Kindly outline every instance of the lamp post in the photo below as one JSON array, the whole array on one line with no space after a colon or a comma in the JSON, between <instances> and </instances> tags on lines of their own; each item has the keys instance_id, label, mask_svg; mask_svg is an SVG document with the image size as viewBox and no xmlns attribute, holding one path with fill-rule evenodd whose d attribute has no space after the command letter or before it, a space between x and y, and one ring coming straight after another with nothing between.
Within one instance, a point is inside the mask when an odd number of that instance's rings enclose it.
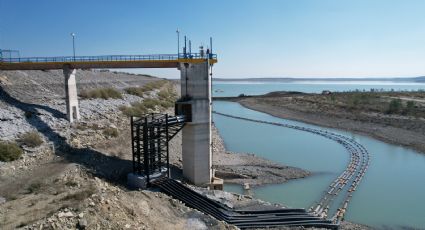
<instances>
[{"instance_id":1,"label":"lamp post","mask_svg":"<svg viewBox=\"0 0 425 230\"><path fill-rule=\"evenodd\" d=\"M73 59L75 62L75 38L76 34L75 33L71 33L73 45Z\"/></svg>"},{"instance_id":2,"label":"lamp post","mask_svg":"<svg viewBox=\"0 0 425 230\"><path fill-rule=\"evenodd\" d=\"M177 44L178 42L177 47L178 47L177 52L177 59L179 59L179 54L180 46L179 39L180 35L179 37L180 33L179 29L176 30L177 36Z\"/></svg>"}]
</instances>

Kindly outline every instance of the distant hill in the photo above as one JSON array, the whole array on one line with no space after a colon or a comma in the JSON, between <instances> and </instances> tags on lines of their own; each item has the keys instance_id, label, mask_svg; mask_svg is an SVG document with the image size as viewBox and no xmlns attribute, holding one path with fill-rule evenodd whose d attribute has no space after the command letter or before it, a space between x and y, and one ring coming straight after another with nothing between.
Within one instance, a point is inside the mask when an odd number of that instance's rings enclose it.
<instances>
[{"instance_id":1,"label":"distant hill","mask_svg":"<svg viewBox=\"0 0 425 230\"><path fill-rule=\"evenodd\" d=\"M425 82L425 76L420 76L422 77L396 78L214 78L215 81L245 81L278 82L284 82L305 81L343 81L341 82L348 81L381 81L402 82Z\"/></svg>"}]
</instances>

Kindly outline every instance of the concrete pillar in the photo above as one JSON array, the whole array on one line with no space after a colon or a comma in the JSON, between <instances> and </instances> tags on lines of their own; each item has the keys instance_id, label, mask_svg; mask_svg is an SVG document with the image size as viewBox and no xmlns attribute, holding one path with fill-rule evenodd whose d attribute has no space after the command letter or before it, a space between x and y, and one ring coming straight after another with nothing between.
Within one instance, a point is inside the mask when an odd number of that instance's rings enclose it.
<instances>
[{"instance_id":1,"label":"concrete pillar","mask_svg":"<svg viewBox=\"0 0 425 230\"><path fill-rule=\"evenodd\" d=\"M187 179L197 185L205 186L210 184L212 179L212 157L211 146L212 142L211 133L211 81L209 73L209 65L207 60L206 62L193 64L187 63L181 63L180 67L181 75L181 90L182 98L186 98L187 103L191 104L191 108L192 120L185 125L182 131L183 176Z\"/></svg>"},{"instance_id":2,"label":"concrete pillar","mask_svg":"<svg viewBox=\"0 0 425 230\"><path fill-rule=\"evenodd\" d=\"M79 120L80 118L79 108L77 91L75 73L76 75L76 71L75 69L71 69L67 66L63 67L63 71L65 79L65 84L66 104L67 118L71 123L75 120Z\"/></svg>"}]
</instances>

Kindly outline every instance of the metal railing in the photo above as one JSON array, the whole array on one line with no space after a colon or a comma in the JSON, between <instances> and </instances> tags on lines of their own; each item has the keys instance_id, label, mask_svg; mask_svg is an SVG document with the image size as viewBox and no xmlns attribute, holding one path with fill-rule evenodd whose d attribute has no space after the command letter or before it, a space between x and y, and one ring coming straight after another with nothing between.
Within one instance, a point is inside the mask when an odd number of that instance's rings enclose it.
<instances>
[{"instance_id":1,"label":"metal railing","mask_svg":"<svg viewBox=\"0 0 425 230\"><path fill-rule=\"evenodd\" d=\"M8 58L0 58L0 62L9 63L33 63L56 62L92 62L123 61L142 61L151 60L153 61L187 59L216 59L218 55L213 54L187 53L182 53L178 54L161 54L139 55L113 55L91 56L75 56L45 57L30 57Z\"/></svg>"}]
</instances>

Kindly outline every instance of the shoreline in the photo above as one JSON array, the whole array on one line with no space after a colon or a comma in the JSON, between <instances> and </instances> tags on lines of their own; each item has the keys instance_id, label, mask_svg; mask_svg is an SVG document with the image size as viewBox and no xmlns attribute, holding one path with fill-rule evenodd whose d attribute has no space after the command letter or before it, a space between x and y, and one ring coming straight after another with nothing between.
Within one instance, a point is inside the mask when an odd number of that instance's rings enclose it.
<instances>
[{"instance_id":1,"label":"shoreline","mask_svg":"<svg viewBox=\"0 0 425 230\"><path fill-rule=\"evenodd\" d=\"M223 140L219 133L218 129L213 125L212 131L213 145L213 167L216 176L224 180L225 183L243 185L247 183L251 186L261 186L271 184L278 184L287 182L291 180L304 178L313 174L312 173L303 169L298 168L277 163L272 161L250 153L237 153L226 150Z\"/></svg>"},{"instance_id":2,"label":"shoreline","mask_svg":"<svg viewBox=\"0 0 425 230\"><path fill-rule=\"evenodd\" d=\"M363 135L391 144L400 146L414 150L421 154L425 154L425 135L406 129L369 121L364 121L359 119L355 120L347 118L338 117L331 114L327 114L314 111L310 111L299 109L299 110L291 108L273 105L267 103L262 101L267 96L263 95L238 98L239 97L215 98L215 100L230 101L238 103L244 107L250 109L268 114L275 117L291 120L324 127L337 129Z\"/></svg>"},{"instance_id":3,"label":"shoreline","mask_svg":"<svg viewBox=\"0 0 425 230\"><path fill-rule=\"evenodd\" d=\"M408 148L417 151L418 153L425 154L425 146L417 145L413 145L409 143L410 139L407 138L403 140L398 141L391 136L403 137L403 134L400 134L401 129L397 128L389 127L370 127L370 124L360 122L347 119L336 118L328 117L317 115L318 116L307 114L302 112L287 110L279 112L280 111L271 110L267 106L259 105L254 105L248 102L239 101L238 103L246 108L265 113L275 117L291 120L324 127L338 129L344 131L352 132L358 134L363 135L382 141L386 143L400 146ZM382 132L377 133L378 130Z\"/></svg>"}]
</instances>

